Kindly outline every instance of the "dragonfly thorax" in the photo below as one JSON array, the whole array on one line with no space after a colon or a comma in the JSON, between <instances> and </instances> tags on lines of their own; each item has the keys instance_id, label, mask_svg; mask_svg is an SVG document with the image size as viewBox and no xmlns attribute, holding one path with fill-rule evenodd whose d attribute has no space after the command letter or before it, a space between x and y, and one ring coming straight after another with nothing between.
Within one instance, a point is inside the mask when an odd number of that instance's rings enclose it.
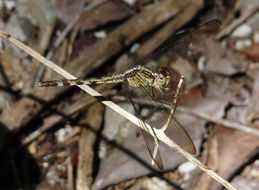
<instances>
[{"instance_id":1,"label":"dragonfly thorax","mask_svg":"<svg viewBox=\"0 0 259 190\"><path fill-rule=\"evenodd\" d=\"M154 87L158 89L165 88L169 83L171 79L170 73L168 69L165 67L161 67L157 73L153 72L145 67L139 65L139 66L136 67L124 73L126 79L129 85L133 87Z\"/></svg>"},{"instance_id":2,"label":"dragonfly thorax","mask_svg":"<svg viewBox=\"0 0 259 190\"><path fill-rule=\"evenodd\" d=\"M137 66L130 70L125 73L124 72L125 78L126 80L129 85L133 87L141 87L150 86L154 86L155 81L157 77L157 74L153 72L145 67L140 65Z\"/></svg>"}]
</instances>

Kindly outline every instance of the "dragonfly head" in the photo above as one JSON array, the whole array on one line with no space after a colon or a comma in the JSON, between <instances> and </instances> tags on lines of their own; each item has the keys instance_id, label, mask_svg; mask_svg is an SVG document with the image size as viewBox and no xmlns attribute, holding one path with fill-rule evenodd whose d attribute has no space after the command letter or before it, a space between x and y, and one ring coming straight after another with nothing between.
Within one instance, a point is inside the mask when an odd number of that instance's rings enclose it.
<instances>
[{"instance_id":1,"label":"dragonfly head","mask_svg":"<svg viewBox=\"0 0 259 190\"><path fill-rule=\"evenodd\" d=\"M168 67L161 67L156 74L157 74L155 81L156 88L159 93L157 93L156 97L159 101L163 101L167 103L172 103L174 99L179 97L183 95L184 83L180 90L179 95L178 97L175 97L175 94L177 90L179 81L181 77L181 76L178 72L173 69L171 69Z\"/></svg>"},{"instance_id":2,"label":"dragonfly head","mask_svg":"<svg viewBox=\"0 0 259 190\"><path fill-rule=\"evenodd\" d=\"M163 87L167 86L169 83L171 79L171 76L169 71L168 68L164 67L161 67L157 73L157 77L155 81L158 86Z\"/></svg>"}]
</instances>

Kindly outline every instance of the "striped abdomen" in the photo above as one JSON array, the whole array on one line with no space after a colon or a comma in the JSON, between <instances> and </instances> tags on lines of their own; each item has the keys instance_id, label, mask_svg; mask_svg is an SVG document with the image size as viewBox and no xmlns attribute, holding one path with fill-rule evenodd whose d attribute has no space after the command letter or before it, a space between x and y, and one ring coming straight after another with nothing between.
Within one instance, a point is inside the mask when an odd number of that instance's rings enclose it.
<instances>
[{"instance_id":1,"label":"striped abdomen","mask_svg":"<svg viewBox=\"0 0 259 190\"><path fill-rule=\"evenodd\" d=\"M123 77L119 76L121 75L115 75L117 76L109 77L95 78L86 80L78 79L73 79L59 80L47 81L39 82L38 85L40 87L59 87L64 86L81 85L90 85L97 84L114 83L119 83L123 82Z\"/></svg>"}]
</instances>

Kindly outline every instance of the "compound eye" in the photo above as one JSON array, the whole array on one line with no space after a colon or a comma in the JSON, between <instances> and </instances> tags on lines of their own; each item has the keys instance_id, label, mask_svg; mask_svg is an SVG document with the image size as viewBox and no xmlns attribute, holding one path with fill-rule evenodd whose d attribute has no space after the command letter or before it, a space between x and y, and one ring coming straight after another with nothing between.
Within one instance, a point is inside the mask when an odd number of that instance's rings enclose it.
<instances>
[{"instance_id":1,"label":"compound eye","mask_svg":"<svg viewBox=\"0 0 259 190\"><path fill-rule=\"evenodd\" d=\"M158 72L158 75L160 79L166 78L170 75L169 70L165 67L161 67Z\"/></svg>"},{"instance_id":2,"label":"compound eye","mask_svg":"<svg viewBox=\"0 0 259 190\"><path fill-rule=\"evenodd\" d=\"M162 79L166 77L166 73L162 72L159 72L158 75L159 78Z\"/></svg>"}]
</instances>

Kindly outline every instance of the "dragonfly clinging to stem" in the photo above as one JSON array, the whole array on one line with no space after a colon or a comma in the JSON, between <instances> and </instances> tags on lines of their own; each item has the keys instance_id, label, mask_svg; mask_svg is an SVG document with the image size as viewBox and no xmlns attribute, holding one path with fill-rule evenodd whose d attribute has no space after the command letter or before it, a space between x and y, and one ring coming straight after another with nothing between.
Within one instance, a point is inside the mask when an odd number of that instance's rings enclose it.
<instances>
[{"instance_id":1,"label":"dragonfly clinging to stem","mask_svg":"<svg viewBox=\"0 0 259 190\"><path fill-rule=\"evenodd\" d=\"M165 130L169 127L173 128L175 132L175 135L179 137L176 143L194 155L196 151L195 147L190 137L179 121L174 116L174 111L176 107L176 102L182 87L183 77L175 77L176 74L168 67L168 63L174 62L177 58L186 54L190 43L197 43L201 34L212 34L218 32L221 24L219 20L212 20L190 32L185 32L173 40L165 43L165 45L141 61L141 65L138 65L122 73L106 77L94 78L84 80L80 79L64 80L56 80L39 82L39 87L53 87L77 85L90 85L97 84L120 83L124 84L126 87L139 88L145 93L148 100L153 104L155 109L157 108L162 109L163 117L155 127ZM140 120L140 124L142 133L152 159L161 171L164 167L159 150L159 141L153 128L148 128L144 121ZM135 101L129 96L130 101L136 111ZM165 109L165 104L169 105L171 109Z\"/></svg>"}]
</instances>

